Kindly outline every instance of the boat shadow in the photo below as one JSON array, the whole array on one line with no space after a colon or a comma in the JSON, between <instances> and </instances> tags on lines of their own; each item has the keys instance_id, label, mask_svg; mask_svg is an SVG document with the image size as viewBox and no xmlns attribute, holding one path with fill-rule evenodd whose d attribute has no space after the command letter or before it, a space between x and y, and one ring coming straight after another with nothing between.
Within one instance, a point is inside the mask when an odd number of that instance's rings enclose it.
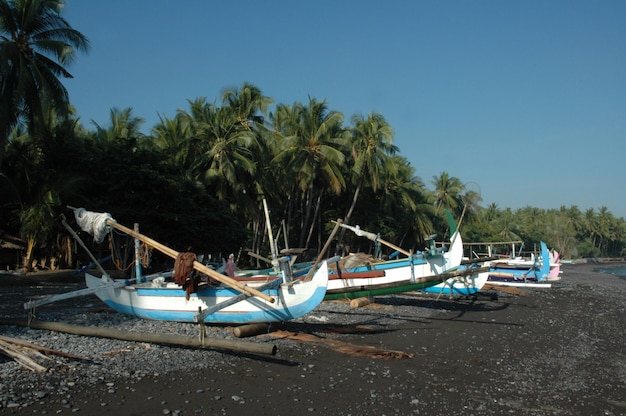
<instances>
[{"instance_id":1,"label":"boat shadow","mask_svg":"<svg viewBox=\"0 0 626 416\"><path fill-rule=\"evenodd\" d=\"M501 324L505 325L524 326L524 324L489 320L484 320L484 314L506 311L513 306L517 308L536 308L537 306L529 303L516 301L514 297L499 297L490 292L471 295L443 296L436 296L414 292L408 292L397 295L391 295L376 297L374 302L364 307L354 309L349 312L353 319L358 317L362 318L357 325L377 326L381 332L394 329L384 329L397 324L390 324L386 322L427 325L435 321L458 321L497 325ZM345 312L324 311L324 313L332 317L336 315L338 323L346 319L342 316ZM436 315L427 311L437 311Z\"/></svg>"},{"instance_id":2,"label":"boat shadow","mask_svg":"<svg viewBox=\"0 0 626 416\"><path fill-rule=\"evenodd\" d=\"M481 293L467 296L461 295L453 297L434 297L416 293L406 293L399 297L388 297L377 299L376 302L383 305L394 306L410 306L418 308L424 308L443 312L444 314L437 316L430 316L425 320L432 321L451 321L497 325L525 326L523 323L517 323L479 319L473 319L474 314L490 313L508 310L514 305L511 299L503 300L488 293ZM536 306L517 303L516 301L515 307L532 308L536 308Z\"/></svg>"},{"instance_id":3,"label":"boat shadow","mask_svg":"<svg viewBox=\"0 0 626 416\"><path fill-rule=\"evenodd\" d=\"M224 355L229 356L240 358L244 358L253 361L260 362L288 367L297 367L301 365L301 362L283 358L279 358L275 356L271 356L246 352L236 351L225 349L215 349L215 351L218 351Z\"/></svg>"},{"instance_id":4,"label":"boat shadow","mask_svg":"<svg viewBox=\"0 0 626 416\"><path fill-rule=\"evenodd\" d=\"M495 300L491 297L488 301L484 295L477 295L446 297L438 297L419 294L406 293L401 296L389 296L376 298L376 303L381 305L392 306L407 306L432 310L449 311L482 312L490 312L507 309L511 303L505 301Z\"/></svg>"},{"instance_id":5,"label":"boat shadow","mask_svg":"<svg viewBox=\"0 0 626 416\"><path fill-rule=\"evenodd\" d=\"M364 321L353 323L328 323L306 322L286 322L281 325L281 329L288 331L305 333L330 336L351 335L375 335L389 333L395 331L395 329L381 325L374 325L376 320L364 320ZM329 312L332 313L339 313L337 312Z\"/></svg>"}]
</instances>

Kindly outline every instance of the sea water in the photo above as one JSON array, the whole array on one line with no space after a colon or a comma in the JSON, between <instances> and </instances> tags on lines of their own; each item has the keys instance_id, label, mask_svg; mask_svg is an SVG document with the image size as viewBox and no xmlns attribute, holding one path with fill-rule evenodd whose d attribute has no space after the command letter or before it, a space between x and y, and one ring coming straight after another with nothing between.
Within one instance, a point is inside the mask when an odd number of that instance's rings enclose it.
<instances>
[{"instance_id":1,"label":"sea water","mask_svg":"<svg viewBox=\"0 0 626 416\"><path fill-rule=\"evenodd\" d=\"M616 267L605 267L597 269L598 272L606 273L614 275L619 277L623 279L626 279L626 266L620 266Z\"/></svg>"}]
</instances>

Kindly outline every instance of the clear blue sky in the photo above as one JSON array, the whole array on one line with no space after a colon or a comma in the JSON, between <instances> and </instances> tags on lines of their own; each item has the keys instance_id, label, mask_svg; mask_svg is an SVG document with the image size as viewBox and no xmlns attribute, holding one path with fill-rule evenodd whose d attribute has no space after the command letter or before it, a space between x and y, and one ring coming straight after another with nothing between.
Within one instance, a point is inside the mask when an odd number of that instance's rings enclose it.
<instances>
[{"instance_id":1,"label":"clear blue sky","mask_svg":"<svg viewBox=\"0 0 626 416\"><path fill-rule=\"evenodd\" d=\"M579 1L575 0L339 1L305 1L114 0L100 1L68 0L63 16L92 42L89 54L79 56L69 68L75 79L64 81L82 122L93 129L92 121L108 128L110 109L132 107L134 115L145 119L145 133L163 116L173 118L178 108L189 110L188 101L200 97L219 102L222 90L251 82L278 103L308 102L308 96L327 101L329 109L343 112L348 123L353 114L381 113L395 129L395 143L430 190L432 178L446 171L483 196L482 207L494 203L500 208L577 206L582 210L606 206L617 218L626 216L626 0Z\"/></svg>"}]
</instances>

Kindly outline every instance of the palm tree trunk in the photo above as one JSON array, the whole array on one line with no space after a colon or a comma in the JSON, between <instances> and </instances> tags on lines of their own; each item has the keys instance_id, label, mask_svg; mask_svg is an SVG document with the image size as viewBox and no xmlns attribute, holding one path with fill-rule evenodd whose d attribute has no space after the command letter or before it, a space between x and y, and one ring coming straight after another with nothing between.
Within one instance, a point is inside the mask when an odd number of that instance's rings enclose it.
<instances>
[{"instance_id":1,"label":"palm tree trunk","mask_svg":"<svg viewBox=\"0 0 626 416\"><path fill-rule=\"evenodd\" d=\"M353 212L357 202L364 179L363 174L359 178L357 186L354 193L351 205L344 219L345 224L350 224L350 218ZM338 238L337 246L340 247L344 235L346 230L345 228L342 228Z\"/></svg>"},{"instance_id":2,"label":"palm tree trunk","mask_svg":"<svg viewBox=\"0 0 626 416\"><path fill-rule=\"evenodd\" d=\"M310 243L316 223L316 219L317 219L319 215L319 211L321 203L322 192L320 192L318 196L316 205L315 212L311 221L311 223L305 245L302 247L308 248Z\"/></svg>"},{"instance_id":3,"label":"palm tree trunk","mask_svg":"<svg viewBox=\"0 0 626 416\"><path fill-rule=\"evenodd\" d=\"M299 244L299 248L304 246L305 237L308 227L308 225L311 220L311 213L313 202L313 185L310 185L306 193L306 199L305 212L304 219L302 225L300 239Z\"/></svg>"},{"instance_id":4,"label":"palm tree trunk","mask_svg":"<svg viewBox=\"0 0 626 416\"><path fill-rule=\"evenodd\" d=\"M36 245L36 241L32 238L28 238L27 241L27 248L26 253L23 260L23 265L24 271L29 272L27 271L32 271L32 266L31 266L34 247Z\"/></svg>"}]
</instances>

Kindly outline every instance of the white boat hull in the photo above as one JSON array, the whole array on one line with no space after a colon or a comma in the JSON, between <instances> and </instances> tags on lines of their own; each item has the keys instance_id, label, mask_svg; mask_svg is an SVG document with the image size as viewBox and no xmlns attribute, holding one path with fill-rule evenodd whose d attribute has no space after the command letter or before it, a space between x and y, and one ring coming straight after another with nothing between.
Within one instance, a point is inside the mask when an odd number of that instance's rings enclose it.
<instances>
[{"instance_id":1,"label":"white boat hull","mask_svg":"<svg viewBox=\"0 0 626 416\"><path fill-rule=\"evenodd\" d=\"M437 283L432 277L438 275L455 270L461 263L463 255L463 246L461 234L457 231L451 239L451 246L448 251L438 255L408 258L387 261L346 269L348 273L374 272L383 272L383 276L371 277L344 278L337 274L331 274L328 282L327 295L352 292L357 291L361 292L373 290L397 287L406 285L409 290L418 290L422 287L415 287L416 284L425 283L424 287Z\"/></svg>"},{"instance_id":2,"label":"white boat hull","mask_svg":"<svg viewBox=\"0 0 626 416\"><path fill-rule=\"evenodd\" d=\"M202 286L187 299L185 290L180 286L172 282L148 282L115 288L97 276L85 274L87 286L91 288L102 287L94 293L110 307L119 312L141 318L157 320L185 322L194 322L199 311L213 308L219 309L203 318L205 323L238 324L280 322L298 318L315 309L324 298L328 280L328 269L325 261L319 268L312 279L308 281L297 280L287 284L278 284L273 288L261 291L274 299L273 303L257 297L250 296L231 305L220 308L219 304L230 301L242 294L236 290L221 286L215 287L208 285Z\"/></svg>"}]
</instances>

